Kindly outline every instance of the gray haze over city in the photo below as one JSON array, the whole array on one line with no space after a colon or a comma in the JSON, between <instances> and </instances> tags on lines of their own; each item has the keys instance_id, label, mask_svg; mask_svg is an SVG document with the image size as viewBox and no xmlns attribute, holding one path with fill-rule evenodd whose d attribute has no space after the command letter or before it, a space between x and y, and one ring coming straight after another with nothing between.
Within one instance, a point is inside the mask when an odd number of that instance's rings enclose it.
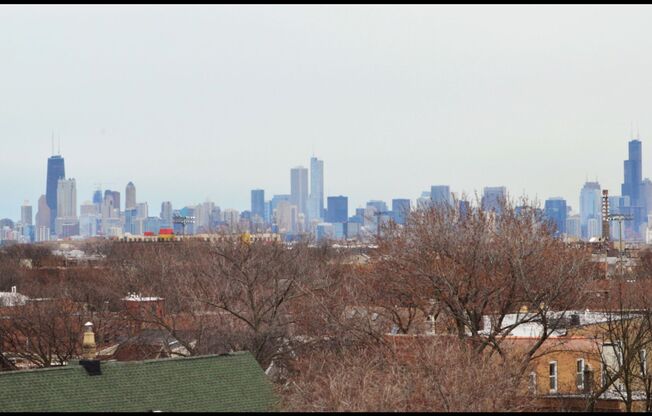
<instances>
[{"instance_id":1,"label":"gray haze over city","mask_svg":"<svg viewBox=\"0 0 652 416\"><path fill-rule=\"evenodd\" d=\"M66 176L77 180L78 204L91 199L96 186L122 191L130 180L138 187L138 200L147 201L156 213L161 201L170 200L175 208L209 199L223 208L249 209L251 189L263 188L268 196L290 192L290 169L299 165L308 167L312 154L324 161L324 195L348 195L350 212L370 199L417 198L432 185L447 184L453 192L482 192L483 186L505 186L513 197L525 193L540 200L560 195L578 212L579 192L587 177L618 195L632 127L642 141L643 177L652 176L648 163L652 158L652 40L652 7L644 6L184 6L0 6L0 193L0 217L17 218L24 199L36 208L38 197L45 193L47 160L53 132L66 162Z\"/></svg>"}]
</instances>

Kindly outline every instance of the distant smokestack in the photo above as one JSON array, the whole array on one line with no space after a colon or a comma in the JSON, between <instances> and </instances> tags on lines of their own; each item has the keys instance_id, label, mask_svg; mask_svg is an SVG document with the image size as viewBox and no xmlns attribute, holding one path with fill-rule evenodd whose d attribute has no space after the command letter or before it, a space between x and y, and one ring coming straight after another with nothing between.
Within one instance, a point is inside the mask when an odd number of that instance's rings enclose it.
<instances>
[{"instance_id":1,"label":"distant smokestack","mask_svg":"<svg viewBox=\"0 0 652 416\"><path fill-rule=\"evenodd\" d=\"M608 219L609 211L609 207L608 190L604 189L602 192L602 240L606 242L609 241L610 232L609 227L609 217Z\"/></svg>"}]
</instances>

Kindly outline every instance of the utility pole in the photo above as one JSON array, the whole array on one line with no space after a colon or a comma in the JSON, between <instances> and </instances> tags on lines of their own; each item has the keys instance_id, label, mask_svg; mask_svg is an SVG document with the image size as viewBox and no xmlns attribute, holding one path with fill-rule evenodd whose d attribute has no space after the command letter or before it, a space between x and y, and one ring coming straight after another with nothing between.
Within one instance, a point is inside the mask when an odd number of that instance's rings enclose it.
<instances>
[{"instance_id":1,"label":"utility pole","mask_svg":"<svg viewBox=\"0 0 652 416\"><path fill-rule=\"evenodd\" d=\"M623 221L628 221L633 219L632 215L616 214L608 214L607 217L609 221L617 221L619 225L619 260L620 274L622 279L624 277L623 260L624 249L623 245L622 232L622 227Z\"/></svg>"}]
</instances>

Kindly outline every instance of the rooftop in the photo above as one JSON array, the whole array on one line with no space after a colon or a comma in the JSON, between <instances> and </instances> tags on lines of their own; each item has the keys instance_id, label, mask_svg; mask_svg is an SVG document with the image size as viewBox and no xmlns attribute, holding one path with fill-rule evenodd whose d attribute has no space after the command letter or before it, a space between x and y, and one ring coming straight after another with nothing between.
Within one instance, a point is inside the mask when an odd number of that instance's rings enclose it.
<instances>
[{"instance_id":1,"label":"rooftop","mask_svg":"<svg viewBox=\"0 0 652 416\"><path fill-rule=\"evenodd\" d=\"M92 375L81 365L74 362L66 366L32 370L13 371L0 373L0 390L2 394L2 411L14 412L39 411L63 412L68 411L132 411L136 412L153 411L210 411L214 412L237 411L273 411L275 400L271 384L252 355L247 352L229 354L126 362L101 362L101 375Z\"/></svg>"}]
</instances>

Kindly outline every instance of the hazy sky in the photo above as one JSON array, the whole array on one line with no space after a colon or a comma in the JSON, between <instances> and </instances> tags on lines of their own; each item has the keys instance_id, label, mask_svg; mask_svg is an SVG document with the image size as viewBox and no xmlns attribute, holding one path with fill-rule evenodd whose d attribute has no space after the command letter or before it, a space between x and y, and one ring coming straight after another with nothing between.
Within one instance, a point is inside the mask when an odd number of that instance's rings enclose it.
<instances>
[{"instance_id":1,"label":"hazy sky","mask_svg":"<svg viewBox=\"0 0 652 416\"><path fill-rule=\"evenodd\" d=\"M0 217L19 218L21 202L27 198L35 206L46 185L46 161L51 153L51 133L60 139L68 177L77 179L78 201L90 200L96 184L123 192L128 180L136 184L138 201L148 200L151 214L158 215L162 200L171 200L175 208L209 199L223 208L249 209L250 189L264 188L267 196L290 192L290 168L300 165L308 166L312 153L324 160L326 195L348 195L350 212L370 199L416 198L433 184L449 184L453 191L481 191L482 187L505 185L512 195L563 196L576 211L580 189L587 175L618 195L632 122L638 123L643 144L643 176L652 176L652 25L652 6L43 6L0 6Z\"/></svg>"}]
</instances>

